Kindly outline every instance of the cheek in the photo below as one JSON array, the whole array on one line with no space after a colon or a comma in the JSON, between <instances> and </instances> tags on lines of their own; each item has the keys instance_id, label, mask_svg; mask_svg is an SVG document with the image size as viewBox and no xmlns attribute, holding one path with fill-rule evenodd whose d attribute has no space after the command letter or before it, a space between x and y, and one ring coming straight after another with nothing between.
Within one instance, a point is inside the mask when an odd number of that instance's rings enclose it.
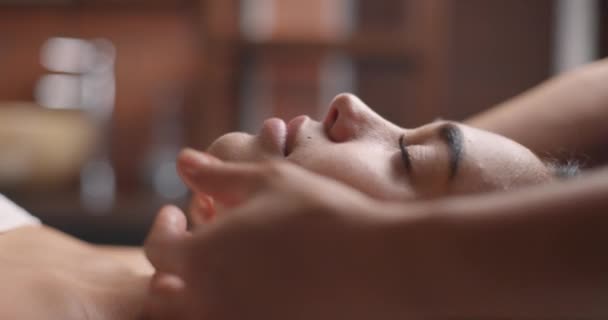
<instances>
[{"instance_id":1,"label":"cheek","mask_svg":"<svg viewBox=\"0 0 608 320\"><path fill-rule=\"evenodd\" d=\"M393 163L392 152L381 147L343 143L341 144L331 144L323 146L310 145L295 152L290 156L289 160L309 170L342 182L373 197L383 199L403 199L410 191L403 179L397 179Z\"/></svg>"}]
</instances>

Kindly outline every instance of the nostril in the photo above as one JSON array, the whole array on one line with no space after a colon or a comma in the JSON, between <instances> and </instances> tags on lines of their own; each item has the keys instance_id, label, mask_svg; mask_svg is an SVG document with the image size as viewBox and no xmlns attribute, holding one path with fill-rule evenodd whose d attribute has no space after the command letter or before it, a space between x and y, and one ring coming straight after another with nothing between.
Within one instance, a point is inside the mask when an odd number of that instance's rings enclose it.
<instances>
[{"instance_id":1,"label":"nostril","mask_svg":"<svg viewBox=\"0 0 608 320\"><path fill-rule=\"evenodd\" d=\"M334 98L330 106L330 110L324 120L324 127L330 140L337 142L344 142L355 138L360 132L366 120L361 104L360 100L351 94L340 94Z\"/></svg>"},{"instance_id":2,"label":"nostril","mask_svg":"<svg viewBox=\"0 0 608 320\"><path fill-rule=\"evenodd\" d=\"M336 122L338 118L339 113L337 109L338 108L331 108L328 112L324 120L324 125L325 129L329 132Z\"/></svg>"}]
</instances>

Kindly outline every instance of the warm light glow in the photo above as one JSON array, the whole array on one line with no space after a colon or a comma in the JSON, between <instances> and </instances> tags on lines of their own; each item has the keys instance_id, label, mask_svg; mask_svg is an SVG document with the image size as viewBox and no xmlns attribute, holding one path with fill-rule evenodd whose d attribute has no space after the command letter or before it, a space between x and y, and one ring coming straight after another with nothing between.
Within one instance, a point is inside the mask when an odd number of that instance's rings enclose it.
<instances>
[{"instance_id":1,"label":"warm light glow","mask_svg":"<svg viewBox=\"0 0 608 320\"><path fill-rule=\"evenodd\" d=\"M305 1L297 0L241 0L241 31L248 40L258 42L276 39L283 39L336 40L348 37L354 29L357 8L355 0L309 0Z\"/></svg>"},{"instance_id":2,"label":"warm light glow","mask_svg":"<svg viewBox=\"0 0 608 320\"><path fill-rule=\"evenodd\" d=\"M270 39L275 28L275 5L274 0L241 0L241 30L245 37L253 41L261 41Z\"/></svg>"}]
</instances>

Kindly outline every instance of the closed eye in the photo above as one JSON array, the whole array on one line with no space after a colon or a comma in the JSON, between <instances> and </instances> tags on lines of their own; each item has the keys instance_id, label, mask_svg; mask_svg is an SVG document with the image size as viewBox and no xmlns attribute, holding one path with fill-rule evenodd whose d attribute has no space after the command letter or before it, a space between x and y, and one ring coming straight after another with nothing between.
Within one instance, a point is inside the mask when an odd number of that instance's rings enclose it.
<instances>
[{"instance_id":1,"label":"closed eye","mask_svg":"<svg viewBox=\"0 0 608 320\"><path fill-rule=\"evenodd\" d=\"M462 159L463 157L463 136L462 131L455 123L447 122L437 127L436 126L435 134L439 137L441 141L447 145L449 156L448 162L449 180L451 180L455 177ZM401 153L402 162L407 172L411 175L412 165L411 157L408 151L406 143L404 139L404 134L399 139L399 146Z\"/></svg>"},{"instance_id":2,"label":"closed eye","mask_svg":"<svg viewBox=\"0 0 608 320\"><path fill-rule=\"evenodd\" d=\"M400 148L402 161L407 172L411 174L411 160L410 155L405 144L404 138L403 134L399 139L399 146Z\"/></svg>"}]
</instances>

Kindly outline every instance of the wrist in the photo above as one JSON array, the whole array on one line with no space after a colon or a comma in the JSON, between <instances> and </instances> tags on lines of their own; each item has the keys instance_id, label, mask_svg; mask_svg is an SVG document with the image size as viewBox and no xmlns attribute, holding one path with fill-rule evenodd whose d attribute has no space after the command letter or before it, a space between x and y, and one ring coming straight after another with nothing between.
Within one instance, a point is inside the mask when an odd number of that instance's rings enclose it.
<instances>
[{"instance_id":1,"label":"wrist","mask_svg":"<svg viewBox=\"0 0 608 320\"><path fill-rule=\"evenodd\" d=\"M607 278L603 272L606 259L600 254L605 232L600 206L593 206L595 197L600 197L602 185L598 184L587 190L573 189L564 194L538 189L502 194L453 198L415 205L415 220L407 216L409 206L405 205L400 209L404 218L386 224L384 231L391 239L387 254L402 257L394 262L402 272L392 274L401 281L401 286L393 288L394 296L412 298L422 317L479 317L496 316L510 318L525 316L549 316L568 315L573 317L601 313L597 283ZM575 202L559 201L582 191L587 196L585 201ZM580 234L572 226L587 226ZM590 227L589 221L595 221L598 226ZM581 210L581 203L587 203L586 210ZM573 250L569 248L585 248L585 250Z\"/></svg>"},{"instance_id":2,"label":"wrist","mask_svg":"<svg viewBox=\"0 0 608 320\"><path fill-rule=\"evenodd\" d=\"M487 298L486 284L483 265L478 265L479 259L488 245L482 241L484 235L483 228L477 228L465 217L475 213L469 207L467 198L448 198L407 204L389 204L385 210L390 214L380 219L377 236L379 240L383 256L390 257L390 261L385 261L382 281L386 295L392 297L392 304L395 314L434 318L455 317L462 317L479 314L484 315L482 302Z\"/></svg>"}]
</instances>

